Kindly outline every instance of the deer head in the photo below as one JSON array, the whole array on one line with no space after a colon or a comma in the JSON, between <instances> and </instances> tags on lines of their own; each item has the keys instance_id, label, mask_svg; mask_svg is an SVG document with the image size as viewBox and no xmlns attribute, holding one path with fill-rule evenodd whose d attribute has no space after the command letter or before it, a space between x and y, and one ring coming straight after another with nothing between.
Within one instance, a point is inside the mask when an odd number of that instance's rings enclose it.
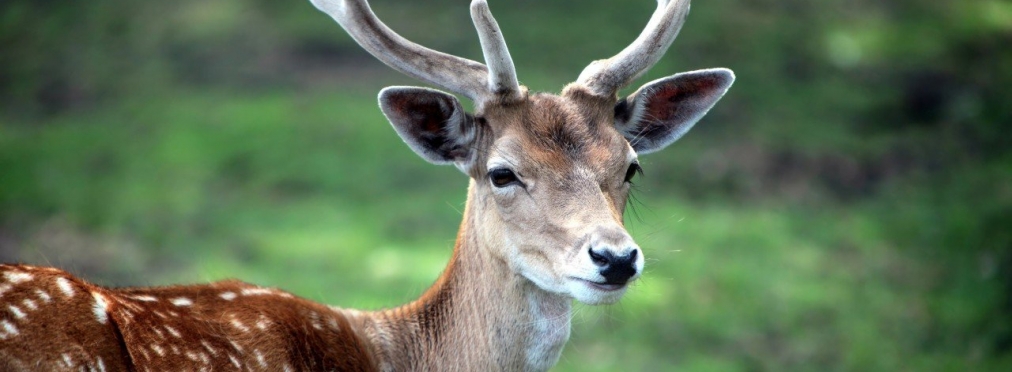
<instances>
[{"instance_id":1,"label":"deer head","mask_svg":"<svg viewBox=\"0 0 1012 372\"><path fill-rule=\"evenodd\" d=\"M623 215L632 178L640 171L638 155L661 150L681 137L723 96L735 78L728 69L711 69L682 73L649 82L627 98L618 98L617 92L658 62L681 28L689 7L689 0L658 0L658 7L640 37L614 57L593 62L559 95L532 93L518 83L513 63L501 32L485 0L474 0L470 8L487 65L421 47L394 33L375 16L365 0L311 0L315 6L332 17L367 51L399 72L474 100L476 112L466 113L455 96L438 90L416 87L388 87L379 93L380 108L403 140L421 157L434 164L453 164L470 177L469 218L462 227L478 237L477 245L543 290L593 304L618 301L630 282L640 277L645 255L623 227Z\"/></svg>"}]
</instances>

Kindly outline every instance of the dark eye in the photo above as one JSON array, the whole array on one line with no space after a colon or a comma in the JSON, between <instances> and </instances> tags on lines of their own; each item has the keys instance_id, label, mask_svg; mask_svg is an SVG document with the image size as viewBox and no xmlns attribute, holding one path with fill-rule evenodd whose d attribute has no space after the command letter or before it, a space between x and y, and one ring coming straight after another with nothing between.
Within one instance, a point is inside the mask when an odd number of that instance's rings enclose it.
<instances>
[{"instance_id":1,"label":"dark eye","mask_svg":"<svg viewBox=\"0 0 1012 372\"><path fill-rule=\"evenodd\" d=\"M488 176L493 185L500 188L507 186L514 183L520 183L513 171L505 168L498 168L490 171Z\"/></svg>"},{"instance_id":2,"label":"dark eye","mask_svg":"<svg viewBox=\"0 0 1012 372\"><path fill-rule=\"evenodd\" d=\"M629 183L630 183L634 176L638 173L642 174L642 169L639 164L634 162L635 163L631 163L626 173L625 177L624 182Z\"/></svg>"}]
</instances>

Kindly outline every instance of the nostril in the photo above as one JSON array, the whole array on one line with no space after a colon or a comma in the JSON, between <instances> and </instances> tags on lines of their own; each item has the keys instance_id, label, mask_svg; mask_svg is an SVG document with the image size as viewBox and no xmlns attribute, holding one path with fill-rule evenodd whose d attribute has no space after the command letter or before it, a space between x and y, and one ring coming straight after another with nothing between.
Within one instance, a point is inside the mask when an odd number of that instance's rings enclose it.
<instances>
[{"instance_id":1,"label":"nostril","mask_svg":"<svg viewBox=\"0 0 1012 372\"><path fill-rule=\"evenodd\" d=\"M602 267L606 266L610 263L611 259L611 254L607 251L600 253L596 253L593 248L588 250L591 259L594 264Z\"/></svg>"},{"instance_id":2,"label":"nostril","mask_svg":"<svg viewBox=\"0 0 1012 372\"><path fill-rule=\"evenodd\" d=\"M607 260L607 265L601 265L600 274L604 277L607 284L626 284L637 272L635 264L638 254L638 249L632 249L627 254L620 256L613 256L607 251L602 252L601 256L606 256Z\"/></svg>"},{"instance_id":3,"label":"nostril","mask_svg":"<svg viewBox=\"0 0 1012 372\"><path fill-rule=\"evenodd\" d=\"M628 266L633 265L636 260L638 253L638 249L633 249L628 253L624 255L620 256L610 256L609 263L616 266Z\"/></svg>"}]
</instances>

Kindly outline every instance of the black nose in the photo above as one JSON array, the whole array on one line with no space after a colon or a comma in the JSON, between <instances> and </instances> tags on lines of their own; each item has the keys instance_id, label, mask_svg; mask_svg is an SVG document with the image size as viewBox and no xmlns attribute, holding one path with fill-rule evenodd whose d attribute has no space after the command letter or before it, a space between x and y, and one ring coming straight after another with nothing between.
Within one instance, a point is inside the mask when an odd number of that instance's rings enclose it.
<instances>
[{"instance_id":1,"label":"black nose","mask_svg":"<svg viewBox=\"0 0 1012 372\"><path fill-rule=\"evenodd\" d=\"M589 251L590 257L595 264L600 267L600 273L605 279L607 284L625 284L630 278L636 274L635 263L639 249L633 249L625 255L621 256L616 256L609 250L595 251L592 247Z\"/></svg>"}]
</instances>

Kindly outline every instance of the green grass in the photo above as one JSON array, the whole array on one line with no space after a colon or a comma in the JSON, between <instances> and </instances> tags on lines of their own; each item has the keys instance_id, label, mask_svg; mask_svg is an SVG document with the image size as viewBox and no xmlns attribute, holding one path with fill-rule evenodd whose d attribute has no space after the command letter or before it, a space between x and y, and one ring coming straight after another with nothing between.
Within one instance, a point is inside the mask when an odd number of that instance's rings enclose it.
<instances>
[{"instance_id":1,"label":"green grass","mask_svg":"<svg viewBox=\"0 0 1012 372\"><path fill-rule=\"evenodd\" d=\"M9 121L0 127L1 223L20 243L22 259L53 264L86 274L98 283L139 285L204 282L229 277L280 288L323 303L362 308L395 306L418 296L438 275L449 256L464 201L466 178L453 168L430 166L412 154L380 116L373 93L276 93L190 92L184 95L142 97L32 123ZM745 201L717 196L690 201L671 184L692 160L692 150L647 156L648 173L638 194L637 218L629 217L630 230L648 255L646 273L620 304L604 307L576 306L571 338L557 371L612 371L889 370L931 371L1002 370L1012 366L1009 356L992 355L992 344L1010 329L993 311L1002 299L997 277L978 274L979 251L960 256L930 247L946 246L923 234L904 234L940 218L936 239L978 235L976 207L960 208L960 196L940 197L933 187L905 182L859 203L790 202L773 198ZM992 189L994 170L981 170L982 189ZM707 138L686 137L690 150ZM999 207L991 220L1005 215Z\"/></svg>"}]
</instances>

